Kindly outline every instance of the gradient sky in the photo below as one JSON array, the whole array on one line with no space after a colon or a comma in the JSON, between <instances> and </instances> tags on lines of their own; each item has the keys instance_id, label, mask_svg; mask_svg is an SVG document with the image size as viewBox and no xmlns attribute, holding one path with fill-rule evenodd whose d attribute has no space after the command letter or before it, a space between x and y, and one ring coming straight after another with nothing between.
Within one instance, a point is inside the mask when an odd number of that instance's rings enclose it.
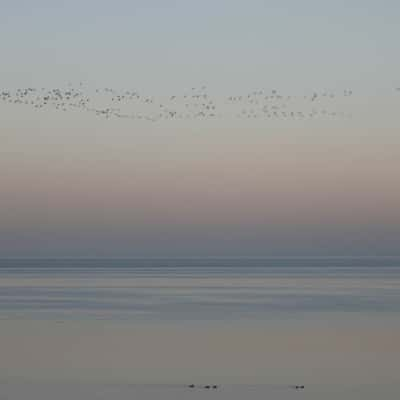
<instances>
[{"instance_id":1,"label":"gradient sky","mask_svg":"<svg viewBox=\"0 0 400 400\"><path fill-rule=\"evenodd\" d=\"M400 232L400 139L399 135L400 85L400 55L398 41L400 34L400 2L388 1L246 1L101 1L0 0L0 90L29 86L64 87L70 81L100 87L136 88L150 94L181 93L193 86L206 84L215 95L230 95L260 88L300 94L315 90L354 90L354 97L340 100L337 106L352 113L352 119L326 119L297 121L271 120L244 121L232 119L197 121L166 121L156 124L134 121L104 120L82 113L37 112L24 107L0 102L0 256L214 256L313 255L398 255Z\"/></svg>"}]
</instances>

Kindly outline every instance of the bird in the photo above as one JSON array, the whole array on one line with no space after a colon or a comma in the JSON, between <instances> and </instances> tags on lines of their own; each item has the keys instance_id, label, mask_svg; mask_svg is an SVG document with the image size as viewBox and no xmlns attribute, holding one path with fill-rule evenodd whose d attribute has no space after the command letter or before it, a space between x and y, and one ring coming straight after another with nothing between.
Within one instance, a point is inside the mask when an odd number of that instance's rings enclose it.
<instances>
[{"instance_id":1,"label":"bird","mask_svg":"<svg viewBox=\"0 0 400 400\"><path fill-rule=\"evenodd\" d=\"M314 91L309 95L282 94L275 88L269 93L260 87L245 94L232 93L222 98L217 98L211 95L206 85L197 88L193 86L191 92L180 95L176 93L163 98L159 96L140 94L136 90L128 89L119 90L109 87L97 87L92 90L81 81L76 87L69 81L65 88L61 87L47 88L24 87L13 90L6 89L0 90L0 101L11 104L29 106L38 111L43 111L52 108L62 112L81 111L90 113L97 117L112 119L116 118L157 122L168 120L184 120L225 118L268 119L272 117L276 120L289 118L298 119L321 117L340 118L348 114L338 110L330 110L325 101L331 101L338 98L338 94L330 91ZM345 89L341 93L345 98L353 94L352 89ZM313 108L309 109L308 101L313 102ZM321 107L317 105L321 100Z\"/></svg>"},{"instance_id":2,"label":"bird","mask_svg":"<svg viewBox=\"0 0 400 400\"><path fill-rule=\"evenodd\" d=\"M297 390L301 390L305 388L305 386L303 385L296 385L293 387Z\"/></svg>"}]
</instances>

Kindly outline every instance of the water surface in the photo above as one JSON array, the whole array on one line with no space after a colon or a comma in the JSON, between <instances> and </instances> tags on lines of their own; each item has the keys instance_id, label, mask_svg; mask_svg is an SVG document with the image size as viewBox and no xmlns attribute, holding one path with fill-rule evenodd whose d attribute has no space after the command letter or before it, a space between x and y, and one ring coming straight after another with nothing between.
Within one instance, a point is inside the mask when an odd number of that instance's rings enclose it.
<instances>
[{"instance_id":1,"label":"water surface","mask_svg":"<svg viewBox=\"0 0 400 400\"><path fill-rule=\"evenodd\" d=\"M201 383L213 382L225 385L238 384L244 385L241 390L249 390L248 385L275 385L286 390L291 384L302 383L307 384L307 393L276 391L254 391L248 396L282 398L334 398L373 398L372 394L383 393L388 399L400 395L397 384L400 365L400 258L380 258L170 259L92 259L0 260L0 381L8 399L22 398L26 382L35 382L31 392L42 398L51 398L53 384L67 385L68 389L56 389L75 398L98 398L109 392L101 385L116 385L122 389L115 397L133 397L131 384L151 386L136 386L136 398L153 398L170 396L163 392L152 393L151 385L176 385L182 389L188 382ZM204 397L203 393L179 392L170 394L173 398ZM235 398L234 394L226 390L210 396ZM80 385L84 385L90 393L84 396Z\"/></svg>"}]
</instances>

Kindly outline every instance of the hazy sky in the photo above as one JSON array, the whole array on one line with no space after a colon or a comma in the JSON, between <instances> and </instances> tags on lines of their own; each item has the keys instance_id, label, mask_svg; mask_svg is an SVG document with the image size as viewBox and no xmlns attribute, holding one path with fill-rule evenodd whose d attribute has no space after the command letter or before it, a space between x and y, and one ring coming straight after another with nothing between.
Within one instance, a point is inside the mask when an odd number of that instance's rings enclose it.
<instances>
[{"instance_id":1,"label":"hazy sky","mask_svg":"<svg viewBox=\"0 0 400 400\"><path fill-rule=\"evenodd\" d=\"M399 132L400 88L399 1L265 1L132 1L72 0L67 2L44 0L0 0L0 90L29 86L65 87L68 82L83 82L88 86L136 88L150 94L181 93L193 86L206 84L216 96L241 93L258 88L300 94L315 90L354 90L353 98L337 100L336 106L352 113L352 119L282 120L243 120L165 121L156 124L113 119L107 121L86 113L59 113L48 109L37 112L27 107L0 102L0 256L76 256L349 255L398 254L400 231L400 143Z\"/></svg>"}]
</instances>

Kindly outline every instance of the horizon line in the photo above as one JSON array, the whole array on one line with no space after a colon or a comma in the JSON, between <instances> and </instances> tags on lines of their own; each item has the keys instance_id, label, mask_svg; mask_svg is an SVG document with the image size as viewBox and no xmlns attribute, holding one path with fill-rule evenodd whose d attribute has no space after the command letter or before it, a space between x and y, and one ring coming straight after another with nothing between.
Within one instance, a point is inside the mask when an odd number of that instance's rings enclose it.
<instances>
[{"instance_id":1,"label":"horizon line","mask_svg":"<svg viewBox=\"0 0 400 400\"><path fill-rule=\"evenodd\" d=\"M227 255L219 256L121 256L48 256L16 256L4 257L0 256L0 260L22 260L26 259L49 260L59 260L63 259L68 260L77 260L81 259L94 260L106 259L113 260L118 259L122 260L149 259L149 260L156 259L315 259L344 258L352 258L356 259L369 258L400 258L400 254L398 255L329 255L325 256L311 255L287 256L283 255L275 256L231 256Z\"/></svg>"}]
</instances>

